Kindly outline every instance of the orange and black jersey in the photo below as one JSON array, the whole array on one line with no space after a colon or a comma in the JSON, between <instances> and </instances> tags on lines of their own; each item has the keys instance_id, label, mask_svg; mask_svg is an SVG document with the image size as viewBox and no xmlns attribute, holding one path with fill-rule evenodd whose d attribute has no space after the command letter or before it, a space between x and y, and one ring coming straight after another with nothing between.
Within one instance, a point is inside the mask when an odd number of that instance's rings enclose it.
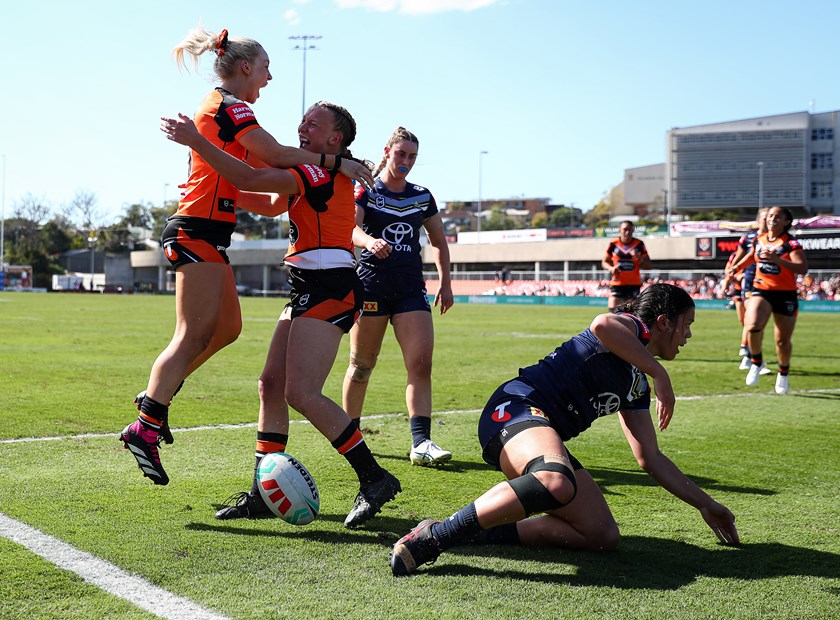
<instances>
[{"instance_id":1,"label":"orange and black jersey","mask_svg":"<svg viewBox=\"0 0 840 620\"><path fill-rule=\"evenodd\" d=\"M195 117L197 130L214 145L240 160L246 160L247 150L237 141L245 134L260 127L250 106L220 87L213 90L202 103ZM179 204L177 216L194 217L235 224L235 206L239 191L221 176L194 151L190 151L190 173Z\"/></svg>"},{"instance_id":2,"label":"orange and black jersey","mask_svg":"<svg viewBox=\"0 0 840 620\"><path fill-rule=\"evenodd\" d=\"M616 238L608 245L605 258L607 262L613 266L618 266L619 270L611 276L610 286L641 286L640 263L648 255L644 242L633 237L629 244L622 243L620 238Z\"/></svg>"},{"instance_id":3,"label":"orange and black jersey","mask_svg":"<svg viewBox=\"0 0 840 620\"><path fill-rule=\"evenodd\" d=\"M350 267L356 267L352 236L355 225L355 207L353 183L345 176L314 165L302 164L289 169L295 175L300 195L290 196L288 213L290 222L289 246L283 263L300 269L317 270Z\"/></svg>"},{"instance_id":4,"label":"orange and black jersey","mask_svg":"<svg viewBox=\"0 0 840 620\"><path fill-rule=\"evenodd\" d=\"M760 252L765 251L775 252L783 260L790 261L793 253L805 251L799 241L788 233L783 233L771 242L768 237L768 232L758 236L754 243L754 251L753 256L757 266L752 288L769 291L796 291L796 275L793 271L771 262L763 262L758 258Z\"/></svg>"}]
</instances>

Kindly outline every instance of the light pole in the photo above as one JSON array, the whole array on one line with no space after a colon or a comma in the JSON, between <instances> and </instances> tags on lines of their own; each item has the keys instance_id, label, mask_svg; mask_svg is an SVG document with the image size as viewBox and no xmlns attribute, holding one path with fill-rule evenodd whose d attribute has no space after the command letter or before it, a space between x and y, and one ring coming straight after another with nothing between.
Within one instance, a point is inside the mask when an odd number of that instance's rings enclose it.
<instances>
[{"instance_id":1,"label":"light pole","mask_svg":"<svg viewBox=\"0 0 840 620\"><path fill-rule=\"evenodd\" d=\"M94 292L94 281L95 259L95 245L94 245L98 238L93 229L89 233L88 239L91 257L90 270L91 279L90 286L90 292Z\"/></svg>"},{"instance_id":2,"label":"light pole","mask_svg":"<svg viewBox=\"0 0 840 620\"><path fill-rule=\"evenodd\" d=\"M170 184L168 183L164 183L163 192L163 201L162 206L165 212L166 208L167 190Z\"/></svg>"},{"instance_id":3,"label":"light pole","mask_svg":"<svg viewBox=\"0 0 840 620\"><path fill-rule=\"evenodd\" d=\"M757 164L759 175L759 187L758 206L759 210L763 208L764 189L763 188L763 178L764 162L760 160Z\"/></svg>"},{"instance_id":4,"label":"light pole","mask_svg":"<svg viewBox=\"0 0 840 620\"><path fill-rule=\"evenodd\" d=\"M482 215L482 190L483 156L489 153L483 149L479 154L479 174L477 216L477 243L480 243L480 239Z\"/></svg>"},{"instance_id":5,"label":"light pole","mask_svg":"<svg viewBox=\"0 0 840 620\"><path fill-rule=\"evenodd\" d=\"M303 53L303 66L302 89L302 99L301 118L305 114L306 106L306 52L310 49L318 49L315 45L308 45L308 41L321 39L322 35L301 35L287 37L291 40L302 40L302 44L296 45L291 49L296 50L301 50Z\"/></svg>"}]
</instances>

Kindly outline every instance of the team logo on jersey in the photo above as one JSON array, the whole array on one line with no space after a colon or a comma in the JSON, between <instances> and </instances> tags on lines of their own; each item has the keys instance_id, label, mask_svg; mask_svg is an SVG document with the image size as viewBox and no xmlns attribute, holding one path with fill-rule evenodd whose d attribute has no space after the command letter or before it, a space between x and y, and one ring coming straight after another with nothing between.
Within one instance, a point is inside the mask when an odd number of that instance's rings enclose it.
<instances>
[{"instance_id":1,"label":"team logo on jersey","mask_svg":"<svg viewBox=\"0 0 840 620\"><path fill-rule=\"evenodd\" d=\"M384 196L378 195L377 195L375 199L375 205L377 208L381 208L385 206L385 200Z\"/></svg>"},{"instance_id":2,"label":"team logo on jersey","mask_svg":"<svg viewBox=\"0 0 840 620\"><path fill-rule=\"evenodd\" d=\"M597 399L590 399L597 414L600 417L616 413L620 407L620 399L617 394L610 392L606 392L598 394Z\"/></svg>"},{"instance_id":3,"label":"team logo on jersey","mask_svg":"<svg viewBox=\"0 0 840 620\"><path fill-rule=\"evenodd\" d=\"M410 241L413 236L414 230L410 224L403 222L394 222L387 226L382 233L382 238L393 247L398 250L404 250L411 249L403 245L404 240Z\"/></svg>"},{"instance_id":4,"label":"team logo on jersey","mask_svg":"<svg viewBox=\"0 0 840 620\"><path fill-rule=\"evenodd\" d=\"M293 247L297 243L298 237L298 229L294 222L290 217L289 224L289 241Z\"/></svg>"},{"instance_id":5,"label":"team logo on jersey","mask_svg":"<svg viewBox=\"0 0 840 620\"><path fill-rule=\"evenodd\" d=\"M494 412L491 415L491 417L494 422L503 423L511 419L512 415L506 410L506 406L510 405L512 401L506 401L495 408Z\"/></svg>"},{"instance_id":6,"label":"team logo on jersey","mask_svg":"<svg viewBox=\"0 0 840 620\"><path fill-rule=\"evenodd\" d=\"M374 301L363 301L363 312L378 312L378 302Z\"/></svg>"},{"instance_id":7,"label":"team logo on jersey","mask_svg":"<svg viewBox=\"0 0 840 620\"><path fill-rule=\"evenodd\" d=\"M310 296L307 292L299 298L299 306L307 306L308 302L309 302Z\"/></svg>"},{"instance_id":8,"label":"team logo on jersey","mask_svg":"<svg viewBox=\"0 0 840 620\"><path fill-rule=\"evenodd\" d=\"M220 198L217 205L219 211L227 213L233 213L235 210L235 201L227 198Z\"/></svg>"}]
</instances>

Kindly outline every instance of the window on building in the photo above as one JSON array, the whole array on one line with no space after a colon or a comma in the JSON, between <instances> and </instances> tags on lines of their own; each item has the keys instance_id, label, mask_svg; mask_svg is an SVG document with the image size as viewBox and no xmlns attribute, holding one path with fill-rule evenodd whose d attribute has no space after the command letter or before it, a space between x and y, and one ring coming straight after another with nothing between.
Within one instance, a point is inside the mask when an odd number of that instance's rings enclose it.
<instances>
[{"instance_id":1,"label":"window on building","mask_svg":"<svg viewBox=\"0 0 840 620\"><path fill-rule=\"evenodd\" d=\"M833 183L815 183L811 183L811 199L829 199L833 198Z\"/></svg>"},{"instance_id":2,"label":"window on building","mask_svg":"<svg viewBox=\"0 0 840 620\"><path fill-rule=\"evenodd\" d=\"M833 153L815 153L811 155L811 170L824 169L833 169Z\"/></svg>"}]
</instances>

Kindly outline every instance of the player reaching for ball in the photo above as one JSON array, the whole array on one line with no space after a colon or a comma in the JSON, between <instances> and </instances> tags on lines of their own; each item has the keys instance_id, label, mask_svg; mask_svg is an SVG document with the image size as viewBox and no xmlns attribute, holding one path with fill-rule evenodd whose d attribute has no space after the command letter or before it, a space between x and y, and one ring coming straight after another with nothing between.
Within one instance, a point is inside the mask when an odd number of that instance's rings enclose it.
<instances>
[{"instance_id":1,"label":"player reaching for ball","mask_svg":"<svg viewBox=\"0 0 840 620\"><path fill-rule=\"evenodd\" d=\"M620 540L619 529L595 480L566 447L566 442L587 429L599 417L616 413L638 464L669 492L696 509L723 544L739 544L733 513L705 493L659 450L650 412L651 391L647 376L653 380L659 429L666 430L673 415L675 398L668 373L654 356L671 361L690 337L695 314L694 302L684 290L669 284L655 284L647 288L620 313L598 315L587 330L572 338L535 365L520 370L518 377L503 384L490 398L479 419L478 434L485 461L501 469L508 480L498 484L445 520L425 519L394 545L390 559L393 575L408 575L452 547L476 544L513 544L562 547L598 551L615 550Z\"/></svg>"}]
</instances>

